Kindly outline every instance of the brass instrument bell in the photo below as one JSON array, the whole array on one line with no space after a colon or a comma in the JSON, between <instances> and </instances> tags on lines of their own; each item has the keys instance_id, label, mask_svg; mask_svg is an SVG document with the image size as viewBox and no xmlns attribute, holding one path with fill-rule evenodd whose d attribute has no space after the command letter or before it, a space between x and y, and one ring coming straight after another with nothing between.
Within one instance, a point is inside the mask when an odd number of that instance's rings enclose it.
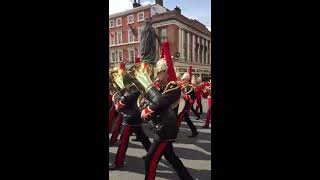
<instances>
[{"instance_id":1,"label":"brass instrument bell","mask_svg":"<svg viewBox=\"0 0 320 180\"><path fill-rule=\"evenodd\" d=\"M114 82L120 90L125 88L123 81L123 77L125 73L124 72L123 70L116 67L112 69L109 72L109 76L112 82Z\"/></svg>"},{"instance_id":2,"label":"brass instrument bell","mask_svg":"<svg viewBox=\"0 0 320 180\"><path fill-rule=\"evenodd\" d=\"M139 90L144 92L144 93L148 92L148 90L153 86L151 86L153 82L152 80L154 75L154 67L149 63L145 62L141 62L139 63L134 65L129 69L129 73L135 80L135 84Z\"/></svg>"}]
</instances>

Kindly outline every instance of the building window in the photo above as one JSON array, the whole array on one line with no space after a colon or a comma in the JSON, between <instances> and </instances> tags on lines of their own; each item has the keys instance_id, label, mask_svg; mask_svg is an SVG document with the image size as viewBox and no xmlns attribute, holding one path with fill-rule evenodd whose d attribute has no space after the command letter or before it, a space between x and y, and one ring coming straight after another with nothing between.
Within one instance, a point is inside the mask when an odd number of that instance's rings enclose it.
<instances>
[{"instance_id":1,"label":"building window","mask_svg":"<svg viewBox=\"0 0 320 180\"><path fill-rule=\"evenodd\" d=\"M128 20L128 24L130 24L134 23L134 15L130 15L126 17L129 17L127 18Z\"/></svg>"},{"instance_id":2,"label":"building window","mask_svg":"<svg viewBox=\"0 0 320 180\"><path fill-rule=\"evenodd\" d=\"M122 44L122 31L118 31L117 34L117 42L116 40L117 44Z\"/></svg>"},{"instance_id":3,"label":"building window","mask_svg":"<svg viewBox=\"0 0 320 180\"><path fill-rule=\"evenodd\" d=\"M111 51L111 62L114 62L112 63L116 62L116 52L115 51Z\"/></svg>"},{"instance_id":4,"label":"building window","mask_svg":"<svg viewBox=\"0 0 320 180\"><path fill-rule=\"evenodd\" d=\"M185 68L180 68L179 67L178 72L187 72L187 69Z\"/></svg>"},{"instance_id":5,"label":"building window","mask_svg":"<svg viewBox=\"0 0 320 180\"><path fill-rule=\"evenodd\" d=\"M189 44L189 56L191 63L193 59L193 40L191 32L190 34L190 38L189 41L190 39Z\"/></svg>"},{"instance_id":6,"label":"building window","mask_svg":"<svg viewBox=\"0 0 320 180\"><path fill-rule=\"evenodd\" d=\"M203 46L204 45L200 44L200 48L199 59L201 65L202 61L202 59L203 55L202 57L203 53Z\"/></svg>"},{"instance_id":7,"label":"building window","mask_svg":"<svg viewBox=\"0 0 320 180\"><path fill-rule=\"evenodd\" d=\"M199 48L199 39L197 36L196 38L195 41L196 39L195 46L195 62L198 62Z\"/></svg>"},{"instance_id":8,"label":"building window","mask_svg":"<svg viewBox=\"0 0 320 180\"><path fill-rule=\"evenodd\" d=\"M189 61L192 62L192 56L193 58L192 54L193 56L192 51L192 47L190 47L189 50Z\"/></svg>"},{"instance_id":9,"label":"building window","mask_svg":"<svg viewBox=\"0 0 320 180\"><path fill-rule=\"evenodd\" d=\"M140 51L140 47L139 46L135 48L135 58L138 57L140 57L141 52Z\"/></svg>"},{"instance_id":10,"label":"building window","mask_svg":"<svg viewBox=\"0 0 320 180\"><path fill-rule=\"evenodd\" d=\"M109 20L109 28L114 28L114 20Z\"/></svg>"},{"instance_id":11,"label":"building window","mask_svg":"<svg viewBox=\"0 0 320 180\"><path fill-rule=\"evenodd\" d=\"M145 20L144 19L144 12L142 11L143 12L139 12L138 15L138 22Z\"/></svg>"},{"instance_id":12,"label":"building window","mask_svg":"<svg viewBox=\"0 0 320 180\"><path fill-rule=\"evenodd\" d=\"M124 51L120 50L118 52L118 62L123 62L123 52Z\"/></svg>"},{"instance_id":13,"label":"building window","mask_svg":"<svg viewBox=\"0 0 320 180\"><path fill-rule=\"evenodd\" d=\"M128 43L130 43L134 41L134 37L132 32L133 31L129 29L128 32Z\"/></svg>"},{"instance_id":14,"label":"building window","mask_svg":"<svg viewBox=\"0 0 320 180\"><path fill-rule=\"evenodd\" d=\"M134 62L135 56L135 52L133 48L129 48L128 50L129 54L129 62L132 63Z\"/></svg>"},{"instance_id":15,"label":"building window","mask_svg":"<svg viewBox=\"0 0 320 180\"><path fill-rule=\"evenodd\" d=\"M165 28L161 29L161 42L167 41L167 30L168 29Z\"/></svg>"},{"instance_id":16,"label":"building window","mask_svg":"<svg viewBox=\"0 0 320 180\"><path fill-rule=\"evenodd\" d=\"M188 46L187 41L187 32L184 32L183 35L184 41L182 42L184 42L183 47L184 51L183 49L183 57L186 62L187 60L187 44Z\"/></svg>"},{"instance_id":17,"label":"building window","mask_svg":"<svg viewBox=\"0 0 320 180\"><path fill-rule=\"evenodd\" d=\"M116 33L112 32L110 34L110 45L115 45L115 34Z\"/></svg>"},{"instance_id":18,"label":"building window","mask_svg":"<svg viewBox=\"0 0 320 180\"><path fill-rule=\"evenodd\" d=\"M122 26L122 18L120 17L116 19L116 23L117 27Z\"/></svg>"},{"instance_id":19,"label":"building window","mask_svg":"<svg viewBox=\"0 0 320 180\"><path fill-rule=\"evenodd\" d=\"M203 42L204 42L202 38L200 40L200 55L199 53L200 59L200 64L204 63L203 62L204 54L204 47Z\"/></svg>"},{"instance_id":20,"label":"building window","mask_svg":"<svg viewBox=\"0 0 320 180\"><path fill-rule=\"evenodd\" d=\"M141 26L139 27L138 28L138 41L140 41L143 28L145 27Z\"/></svg>"},{"instance_id":21,"label":"building window","mask_svg":"<svg viewBox=\"0 0 320 180\"><path fill-rule=\"evenodd\" d=\"M207 64L207 46L205 44L204 51L204 64Z\"/></svg>"},{"instance_id":22,"label":"building window","mask_svg":"<svg viewBox=\"0 0 320 180\"><path fill-rule=\"evenodd\" d=\"M211 64L211 58L210 60L211 53L211 49L210 45L211 47L210 42L209 40L208 45L208 64Z\"/></svg>"}]
</instances>

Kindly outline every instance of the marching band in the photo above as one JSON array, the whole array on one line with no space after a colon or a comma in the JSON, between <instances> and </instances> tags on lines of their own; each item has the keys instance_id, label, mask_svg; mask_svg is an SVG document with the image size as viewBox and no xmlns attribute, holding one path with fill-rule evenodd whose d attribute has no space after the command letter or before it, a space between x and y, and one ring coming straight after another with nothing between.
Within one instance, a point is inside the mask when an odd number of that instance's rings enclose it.
<instances>
[{"instance_id":1,"label":"marching band","mask_svg":"<svg viewBox=\"0 0 320 180\"><path fill-rule=\"evenodd\" d=\"M197 129L194 125L189 116L191 109L199 120L203 112L202 99L208 97L208 110L204 128L208 128L211 120L211 106L212 102L211 91L211 81L202 83L200 78L193 83L189 83L192 78L189 72L185 73L182 77L175 73L171 56L168 42L164 42L162 45L161 59L155 62L148 53L144 53L140 58L137 58L133 66L126 69L123 64L109 70L110 83L109 88L109 132L113 132L109 143L111 145L115 145L124 121L124 125L121 135L121 141L119 145L114 163L108 170L114 170L123 168L125 156L128 146L129 137L135 132L137 142L141 142L147 154L143 157L145 164L145 180L154 180L156 176L156 168L162 156L169 162L177 173L181 180L192 180L192 177L180 159L175 153L172 144L178 136L179 129L182 121L186 121L192 133L189 137L196 137L198 133ZM192 106L197 103L196 109ZM153 138L152 144L149 138ZM151 44L152 37L149 36ZM143 45L148 47L148 44Z\"/></svg>"}]
</instances>

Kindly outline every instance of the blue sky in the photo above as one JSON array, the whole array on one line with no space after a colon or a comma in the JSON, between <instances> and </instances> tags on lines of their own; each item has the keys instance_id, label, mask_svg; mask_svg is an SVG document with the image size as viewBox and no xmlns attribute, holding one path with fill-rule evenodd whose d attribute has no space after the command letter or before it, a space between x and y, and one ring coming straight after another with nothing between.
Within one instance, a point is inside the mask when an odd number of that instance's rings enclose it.
<instances>
[{"instance_id":1,"label":"blue sky","mask_svg":"<svg viewBox=\"0 0 320 180\"><path fill-rule=\"evenodd\" d=\"M211 0L163 0L164 4L164 6L170 10L173 10L176 6L180 7L181 10L183 15L187 17L192 19L196 19L200 22L204 24L210 31L211 29ZM123 11L132 8L132 4L133 0L109 0L109 14L113 14L114 13ZM140 0L140 1L142 5L147 4L154 4L155 0Z\"/></svg>"}]
</instances>

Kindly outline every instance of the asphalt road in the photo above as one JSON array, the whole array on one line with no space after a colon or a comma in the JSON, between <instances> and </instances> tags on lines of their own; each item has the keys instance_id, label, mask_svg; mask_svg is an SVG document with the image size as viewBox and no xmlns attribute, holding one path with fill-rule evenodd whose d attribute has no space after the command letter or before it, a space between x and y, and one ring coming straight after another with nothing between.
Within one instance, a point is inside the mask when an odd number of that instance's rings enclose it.
<instances>
[{"instance_id":1,"label":"asphalt road","mask_svg":"<svg viewBox=\"0 0 320 180\"><path fill-rule=\"evenodd\" d=\"M199 133L198 137L192 138L187 137L191 135L191 131L188 126L186 122L182 122L177 140L173 143L174 150L195 180L207 180L211 179L211 129L204 129L200 127L204 125L207 109L207 100L203 98L203 106L204 114L202 115L200 120L196 120L192 112L190 113L191 119L197 128ZM143 148L140 142L133 142L132 140L135 136L130 137L130 138L125 160L125 166L123 169L115 171L109 171L109 179L114 180L140 180L144 179L144 162L142 158L146 152ZM158 165L156 175L156 180L179 180L179 179L176 173L169 163L168 163L163 156ZM111 165L114 161L117 150L118 145L120 141L120 135L118 138L117 146L113 147L109 147L109 165ZM112 136L109 134L109 138Z\"/></svg>"}]
</instances>

